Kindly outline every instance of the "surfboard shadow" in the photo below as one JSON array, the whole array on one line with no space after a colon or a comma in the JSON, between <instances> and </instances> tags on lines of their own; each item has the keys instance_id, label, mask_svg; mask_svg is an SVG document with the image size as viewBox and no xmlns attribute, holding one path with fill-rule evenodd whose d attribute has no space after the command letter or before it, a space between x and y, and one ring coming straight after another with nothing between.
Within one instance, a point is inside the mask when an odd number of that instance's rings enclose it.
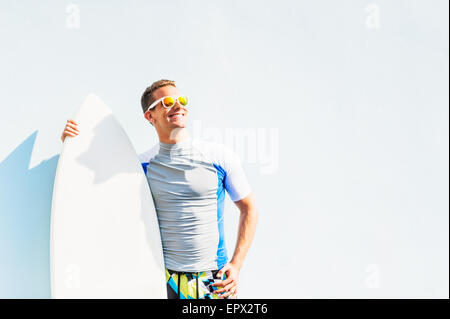
<instances>
[{"instance_id":1,"label":"surfboard shadow","mask_svg":"<svg viewBox=\"0 0 450 319\"><path fill-rule=\"evenodd\" d=\"M59 154L41 162L39 165L29 168L31 156L38 131L35 131L10 153L0 164L0 298L50 298L50 222L53 185Z\"/></svg>"}]
</instances>

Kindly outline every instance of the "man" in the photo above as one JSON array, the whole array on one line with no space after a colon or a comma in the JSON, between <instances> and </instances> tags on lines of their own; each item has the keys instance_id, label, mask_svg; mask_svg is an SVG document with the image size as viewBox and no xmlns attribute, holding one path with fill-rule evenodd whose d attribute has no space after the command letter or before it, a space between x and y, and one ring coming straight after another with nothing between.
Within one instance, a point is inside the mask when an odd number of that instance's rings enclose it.
<instances>
[{"instance_id":1,"label":"man","mask_svg":"<svg viewBox=\"0 0 450 319\"><path fill-rule=\"evenodd\" d=\"M159 139L157 144L139 156L150 187L158 218L161 235L166 271L167 292L170 299L199 298L203 299L235 298L237 293L239 273L255 232L258 214L256 209L254 197L236 153L224 145L192 139L186 128L188 113L188 98L178 90L174 81L166 80L159 80L146 89L141 98L141 104L145 117L156 129ZM223 221L225 189L240 211L240 218L237 243L231 261L228 262L227 251L225 246ZM77 124L72 120L68 120L61 138L64 142L65 136L76 136L78 132Z\"/></svg>"}]
</instances>

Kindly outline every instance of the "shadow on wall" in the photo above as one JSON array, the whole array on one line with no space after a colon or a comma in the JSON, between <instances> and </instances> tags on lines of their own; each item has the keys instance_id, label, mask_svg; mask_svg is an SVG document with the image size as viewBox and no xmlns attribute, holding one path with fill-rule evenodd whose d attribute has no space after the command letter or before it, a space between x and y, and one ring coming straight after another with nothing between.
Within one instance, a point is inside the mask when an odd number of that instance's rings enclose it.
<instances>
[{"instance_id":1,"label":"shadow on wall","mask_svg":"<svg viewBox=\"0 0 450 319\"><path fill-rule=\"evenodd\" d=\"M50 221L53 186L59 155L56 155L34 167L29 169L30 161L37 134L36 130L0 163L0 298L50 298Z\"/></svg>"}]
</instances>

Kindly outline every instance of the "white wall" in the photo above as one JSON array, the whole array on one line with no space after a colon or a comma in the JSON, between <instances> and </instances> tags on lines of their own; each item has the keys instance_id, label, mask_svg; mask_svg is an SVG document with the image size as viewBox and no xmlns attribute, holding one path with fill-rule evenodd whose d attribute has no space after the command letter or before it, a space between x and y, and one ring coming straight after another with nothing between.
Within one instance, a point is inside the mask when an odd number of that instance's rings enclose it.
<instances>
[{"instance_id":1,"label":"white wall","mask_svg":"<svg viewBox=\"0 0 450 319\"><path fill-rule=\"evenodd\" d=\"M241 274L240 298L395 297L449 297L448 202L448 115L448 0L363 1L356 0L284 1L126 1L95 2L91 1L10 1L0 1L0 191L0 297L48 297L48 249L49 203L57 157L61 147L60 135L66 121L90 92L97 94L114 112L140 153L158 142L155 130L144 120L140 107L140 95L152 82L162 78L174 79L191 100L190 129L196 137L224 142L238 150L257 199L260 219L256 237ZM238 220L238 212L228 197L226 221L227 242L231 251L234 245Z\"/></svg>"}]
</instances>

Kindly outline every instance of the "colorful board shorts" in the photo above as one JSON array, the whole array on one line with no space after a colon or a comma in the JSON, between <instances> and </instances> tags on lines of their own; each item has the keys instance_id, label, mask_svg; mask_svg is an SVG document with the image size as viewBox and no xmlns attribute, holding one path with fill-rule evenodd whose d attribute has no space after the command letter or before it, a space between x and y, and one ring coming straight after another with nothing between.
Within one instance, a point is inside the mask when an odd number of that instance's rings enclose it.
<instances>
[{"instance_id":1,"label":"colorful board shorts","mask_svg":"<svg viewBox=\"0 0 450 319\"><path fill-rule=\"evenodd\" d=\"M222 279L216 277L218 270L199 272L179 272L170 270L166 268L166 279L168 299L221 299L219 294L213 294L213 290L217 290L222 287L210 286L212 284L226 279L226 274L223 274ZM224 298L226 299L236 299L235 295Z\"/></svg>"}]
</instances>

